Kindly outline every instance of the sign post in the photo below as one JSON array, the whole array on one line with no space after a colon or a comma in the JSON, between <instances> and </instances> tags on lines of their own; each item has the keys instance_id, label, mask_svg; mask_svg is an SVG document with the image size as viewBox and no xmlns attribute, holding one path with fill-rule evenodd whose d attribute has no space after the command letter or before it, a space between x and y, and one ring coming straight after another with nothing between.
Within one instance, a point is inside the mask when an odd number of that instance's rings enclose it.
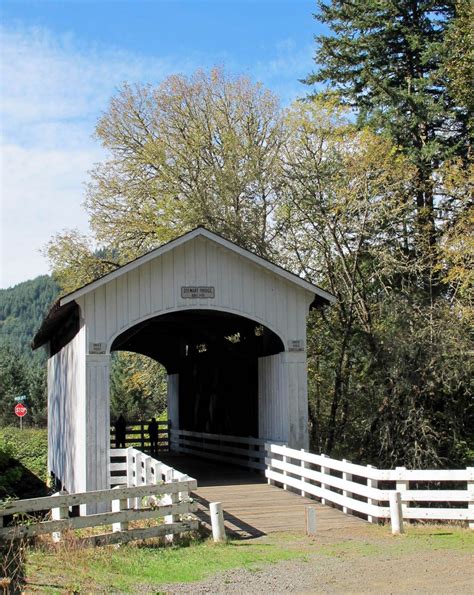
<instances>
[{"instance_id":1,"label":"sign post","mask_svg":"<svg viewBox=\"0 0 474 595\"><path fill-rule=\"evenodd\" d=\"M22 420L24 416L25 416L27 412L27 408L20 402L15 405L14 411L16 415L20 418L20 430L22 430Z\"/></svg>"}]
</instances>

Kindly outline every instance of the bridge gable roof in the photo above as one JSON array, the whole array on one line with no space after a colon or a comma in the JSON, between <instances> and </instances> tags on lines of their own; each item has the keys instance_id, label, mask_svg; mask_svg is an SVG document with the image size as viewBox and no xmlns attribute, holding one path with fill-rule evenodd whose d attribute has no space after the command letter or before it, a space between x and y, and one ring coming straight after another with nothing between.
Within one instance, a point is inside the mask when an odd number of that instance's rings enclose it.
<instances>
[{"instance_id":1,"label":"bridge gable roof","mask_svg":"<svg viewBox=\"0 0 474 595\"><path fill-rule=\"evenodd\" d=\"M293 284L301 289L311 292L321 300L331 303L335 303L335 298L332 294L305 280L291 272L275 264L203 227L199 227L145 254L107 274L62 297L59 302L60 306L64 306L93 291L115 279L130 272L139 267L168 252L172 251L178 247L199 237L205 238L231 251Z\"/></svg>"}]
</instances>

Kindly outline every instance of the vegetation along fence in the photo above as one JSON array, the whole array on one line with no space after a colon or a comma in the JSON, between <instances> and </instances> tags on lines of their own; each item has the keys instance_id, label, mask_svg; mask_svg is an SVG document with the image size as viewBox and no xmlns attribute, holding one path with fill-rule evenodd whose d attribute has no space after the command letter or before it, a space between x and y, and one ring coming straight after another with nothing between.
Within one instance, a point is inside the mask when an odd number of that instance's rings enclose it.
<instances>
[{"instance_id":1,"label":"vegetation along fence","mask_svg":"<svg viewBox=\"0 0 474 595\"><path fill-rule=\"evenodd\" d=\"M156 451L152 453L167 452L169 449L169 421L157 421L158 431L158 436L157 447L153 450L151 444L148 429L151 420L127 421L125 440L125 447L133 446L139 448L145 452ZM112 423L110 430L110 444L111 448L117 447L116 438L116 433L115 428Z\"/></svg>"},{"instance_id":2,"label":"vegetation along fence","mask_svg":"<svg viewBox=\"0 0 474 595\"><path fill-rule=\"evenodd\" d=\"M289 448L285 446L266 443L267 455L265 459L266 467L265 475L270 482L300 492L304 496L313 496L319 498L323 504L330 503L339 507L346 513L359 515L371 522L390 518L390 492L399 492L401 496L403 519L427 520L468 521L470 528L474 528L474 468L455 470L409 470L401 466L393 470L379 469L370 465L365 466L354 464L346 460L338 460L327 457Z\"/></svg>"},{"instance_id":3,"label":"vegetation along fence","mask_svg":"<svg viewBox=\"0 0 474 595\"><path fill-rule=\"evenodd\" d=\"M81 541L99 545L114 543L122 543L133 540L165 536L196 530L199 522L191 516L197 509L190 497L190 492L197 488L197 481L133 449L119 449L119 455L124 450L134 452L127 460L127 464L132 461L134 466L127 467L131 472L131 487L119 485L111 489L71 494L58 493L52 496L4 503L0 508L0 539L5 540L51 533L54 541L59 541L61 532L68 530L81 529L111 525L111 530L101 534L82 537ZM15 515L29 515L41 513L40 518L34 518L25 524L15 523ZM85 511L88 506L108 511L77 516L77 512Z\"/></svg>"},{"instance_id":4,"label":"vegetation along fence","mask_svg":"<svg viewBox=\"0 0 474 595\"><path fill-rule=\"evenodd\" d=\"M196 432L184 430L170 430L170 447L173 452L188 454L241 466L262 471L265 471L265 440L251 437L244 437Z\"/></svg>"}]
</instances>

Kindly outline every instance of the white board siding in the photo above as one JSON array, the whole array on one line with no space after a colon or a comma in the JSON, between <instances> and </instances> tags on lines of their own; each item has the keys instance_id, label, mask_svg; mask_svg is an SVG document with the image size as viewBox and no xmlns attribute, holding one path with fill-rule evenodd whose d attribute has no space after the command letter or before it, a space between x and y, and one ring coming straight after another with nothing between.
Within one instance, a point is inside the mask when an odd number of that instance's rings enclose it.
<instances>
[{"instance_id":1,"label":"white board siding","mask_svg":"<svg viewBox=\"0 0 474 595\"><path fill-rule=\"evenodd\" d=\"M110 355L86 355L86 384L87 390L86 413L86 462L87 490L109 489L109 439L110 417L109 386L109 373Z\"/></svg>"},{"instance_id":2,"label":"white board siding","mask_svg":"<svg viewBox=\"0 0 474 595\"><path fill-rule=\"evenodd\" d=\"M150 263L146 262L141 266L93 291L85 296L84 317L90 333L89 341L106 343L109 349L116 336L131 326L149 318L173 311L199 308L225 311L248 317L266 326L278 334L286 346L288 340L305 340L307 311L314 295L304 289L296 287L277 275L262 269L252 262L215 244L210 240L199 237L177 248L175 252L163 254ZM215 289L215 299L181 299L181 286L207 286L212 285Z\"/></svg>"},{"instance_id":3,"label":"white board siding","mask_svg":"<svg viewBox=\"0 0 474 595\"><path fill-rule=\"evenodd\" d=\"M294 448L308 448L308 415L307 392L307 373L306 352L297 352L293 353L284 353L283 358L284 364L287 370L289 401L289 432L288 445Z\"/></svg>"},{"instance_id":4,"label":"white board siding","mask_svg":"<svg viewBox=\"0 0 474 595\"><path fill-rule=\"evenodd\" d=\"M75 337L62 349L48 360L48 468L63 484L66 489L71 492L85 489L86 470L85 453L85 425L86 415L85 392L85 372L86 330L84 325Z\"/></svg>"},{"instance_id":5,"label":"white board siding","mask_svg":"<svg viewBox=\"0 0 474 595\"><path fill-rule=\"evenodd\" d=\"M259 429L259 438L272 441L283 442L294 448L308 448L307 374L306 355L303 351L294 353L282 353L258 359Z\"/></svg>"},{"instance_id":6,"label":"white board siding","mask_svg":"<svg viewBox=\"0 0 474 595\"><path fill-rule=\"evenodd\" d=\"M271 441L284 442L288 442L289 438L289 425L288 423L289 415L287 367L283 362L283 354L280 354L264 357L258 359L258 408L259 430L259 438Z\"/></svg>"}]
</instances>

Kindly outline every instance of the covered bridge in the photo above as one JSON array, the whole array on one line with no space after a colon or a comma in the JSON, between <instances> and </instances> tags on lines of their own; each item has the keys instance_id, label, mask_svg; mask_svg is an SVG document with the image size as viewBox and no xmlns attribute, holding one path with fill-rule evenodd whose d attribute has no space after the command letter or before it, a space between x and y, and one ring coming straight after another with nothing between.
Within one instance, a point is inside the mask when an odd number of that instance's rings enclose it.
<instances>
[{"instance_id":1,"label":"covered bridge","mask_svg":"<svg viewBox=\"0 0 474 595\"><path fill-rule=\"evenodd\" d=\"M110 423L109 372L111 352L121 350L136 352L155 359L166 368L168 376L168 412L171 428L261 438L271 441L282 441L295 448L308 448L308 422L306 344L306 320L309 308L335 300L329 293L204 228L198 228L156 249L60 299L45 319L34 340L33 347L45 346L48 351L48 385L49 469L69 492L109 488L109 445Z\"/></svg>"}]
</instances>

